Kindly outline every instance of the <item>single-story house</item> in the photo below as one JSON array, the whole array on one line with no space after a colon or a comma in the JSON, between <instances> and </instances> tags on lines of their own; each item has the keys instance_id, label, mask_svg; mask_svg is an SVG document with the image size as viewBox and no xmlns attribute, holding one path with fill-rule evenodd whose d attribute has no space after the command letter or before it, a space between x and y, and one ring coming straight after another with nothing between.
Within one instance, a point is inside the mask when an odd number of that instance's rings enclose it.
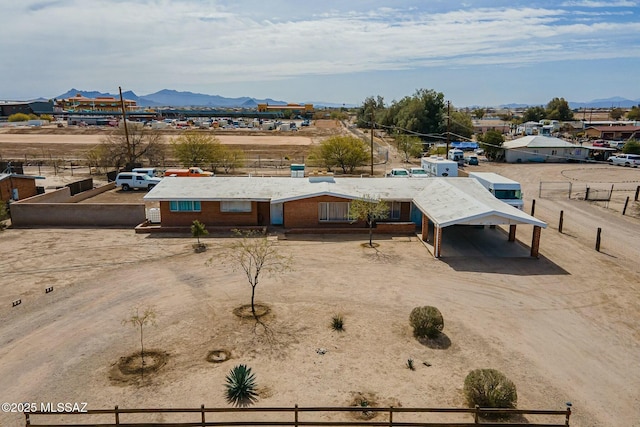
<instances>
[{"instance_id":1,"label":"single-story house","mask_svg":"<svg viewBox=\"0 0 640 427\"><path fill-rule=\"evenodd\" d=\"M615 140L619 141L631 139L640 139L640 126L624 125L615 125L611 126L591 126L586 128L585 133L587 137L608 140Z\"/></svg>"},{"instance_id":2,"label":"single-story house","mask_svg":"<svg viewBox=\"0 0 640 427\"><path fill-rule=\"evenodd\" d=\"M0 201L7 202L11 200L16 201L28 198L37 195L37 190L35 180L41 178L39 177L8 173L0 173Z\"/></svg>"},{"instance_id":3,"label":"single-story house","mask_svg":"<svg viewBox=\"0 0 640 427\"><path fill-rule=\"evenodd\" d=\"M503 145L506 162L510 163L533 162L554 162L577 161L583 161L587 159L589 152L588 148L565 141L559 138L537 135L532 135L505 142Z\"/></svg>"},{"instance_id":4,"label":"single-story house","mask_svg":"<svg viewBox=\"0 0 640 427\"><path fill-rule=\"evenodd\" d=\"M545 223L497 199L473 178L335 178L329 174L301 178L281 177L218 177L206 178L166 177L143 197L146 202L159 204L160 228L189 227L195 219L210 227L280 227L285 230L320 231L328 232L366 227L365 222L352 220L349 216L350 200L373 198L383 200L389 205L389 219L377 221L377 232L414 232L421 228L423 240L427 240L431 228L434 236L434 256L439 257L441 253L442 229L452 225L497 225L506 224L510 226L509 240L514 242L516 226L520 224L534 225L531 255L537 256L541 228L546 228Z\"/></svg>"}]
</instances>

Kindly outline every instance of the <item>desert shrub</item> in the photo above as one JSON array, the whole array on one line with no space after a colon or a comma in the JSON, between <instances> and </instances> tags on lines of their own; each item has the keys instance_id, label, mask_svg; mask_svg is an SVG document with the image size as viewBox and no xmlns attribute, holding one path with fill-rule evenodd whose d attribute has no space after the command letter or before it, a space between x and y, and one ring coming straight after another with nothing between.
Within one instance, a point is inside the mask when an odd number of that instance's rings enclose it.
<instances>
[{"instance_id":1,"label":"desert shrub","mask_svg":"<svg viewBox=\"0 0 640 427\"><path fill-rule=\"evenodd\" d=\"M255 376L251 371L251 369L245 365L241 364L234 367L226 377L226 398L229 403L237 407L245 407L257 402L258 394L256 390L257 386L255 380Z\"/></svg>"},{"instance_id":2,"label":"desert shrub","mask_svg":"<svg viewBox=\"0 0 640 427\"><path fill-rule=\"evenodd\" d=\"M465 379L463 391L469 405L473 406L477 405L481 407L490 408L516 408L517 402L517 394L515 384L511 381L502 373L494 369L477 369L470 372Z\"/></svg>"},{"instance_id":3,"label":"desert shrub","mask_svg":"<svg viewBox=\"0 0 640 427\"><path fill-rule=\"evenodd\" d=\"M411 358L409 358L406 363L407 368L411 370L411 371L415 371L416 369L414 364L414 360Z\"/></svg>"},{"instance_id":4,"label":"desert shrub","mask_svg":"<svg viewBox=\"0 0 640 427\"><path fill-rule=\"evenodd\" d=\"M332 317L331 328L336 331L340 332L344 331L344 320L342 316L343 315L337 314Z\"/></svg>"},{"instance_id":5,"label":"desert shrub","mask_svg":"<svg viewBox=\"0 0 640 427\"><path fill-rule=\"evenodd\" d=\"M442 332L444 324L443 317L440 311L436 307L428 306L424 306L420 307L417 307L413 309L410 315L410 323L413 328L414 337L421 338L427 337L430 338L436 338Z\"/></svg>"}]
</instances>

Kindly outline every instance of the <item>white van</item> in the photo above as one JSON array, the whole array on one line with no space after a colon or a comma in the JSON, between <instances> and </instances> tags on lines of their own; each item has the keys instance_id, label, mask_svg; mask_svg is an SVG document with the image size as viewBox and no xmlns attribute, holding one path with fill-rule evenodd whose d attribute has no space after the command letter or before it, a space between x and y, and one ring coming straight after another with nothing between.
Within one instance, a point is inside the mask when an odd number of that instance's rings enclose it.
<instances>
[{"instance_id":1,"label":"white van","mask_svg":"<svg viewBox=\"0 0 640 427\"><path fill-rule=\"evenodd\" d=\"M640 155L632 154L619 154L609 158L612 164L620 166L632 167L636 167L640 166Z\"/></svg>"}]
</instances>

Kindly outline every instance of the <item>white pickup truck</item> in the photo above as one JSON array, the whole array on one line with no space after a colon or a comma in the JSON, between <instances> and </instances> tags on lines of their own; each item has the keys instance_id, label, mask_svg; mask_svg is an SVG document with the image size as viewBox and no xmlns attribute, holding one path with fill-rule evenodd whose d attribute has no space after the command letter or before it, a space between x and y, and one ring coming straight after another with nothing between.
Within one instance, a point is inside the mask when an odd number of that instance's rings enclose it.
<instances>
[{"instance_id":1,"label":"white pickup truck","mask_svg":"<svg viewBox=\"0 0 640 427\"><path fill-rule=\"evenodd\" d=\"M159 183L161 180L161 178L151 177L145 173L127 172L122 172L117 175L115 182L117 187L121 187L122 191L128 191L131 189L144 189L149 190Z\"/></svg>"}]
</instances>

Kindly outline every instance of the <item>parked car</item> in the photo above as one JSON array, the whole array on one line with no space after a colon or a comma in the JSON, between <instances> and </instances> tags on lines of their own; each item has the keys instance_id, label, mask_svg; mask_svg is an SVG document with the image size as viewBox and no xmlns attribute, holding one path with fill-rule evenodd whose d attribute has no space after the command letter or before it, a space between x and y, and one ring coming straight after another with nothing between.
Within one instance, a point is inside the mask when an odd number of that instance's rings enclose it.
<instances>
[{"instance_id":1,"label":"parked car","mask_svg":"<svg viewBox=\"0 0 640 427\"><path fill-rule=\"evenodd\" d=\"M131 189L143 189L150 190L161 181L161 178L151 177L145 173L127 172L122 172L117 175L115 182L117 187L121 187L122 191L128 191Z\"/></svg>"},{"instance_id":2,"label":"parked car","mask_svg":"<svg viewBox=\"0 0 640 427\"><path fill-rule=\"evenodd\" d=\"M465 158L465 163L469 164L470 165L478 165L479 163L478 157L476 156L469 156Z\"/></svg>"},{"instance_id":3,"label":"parked car","mask_svg":"<svg viewBox=\"0 0 640 427\"><path fill-rule=\"evenodd\" d=\"M387 176L392 177L408 177L411 175L410 174L408 170L403 168L393 168L387 175Z\"/></svg>"},{"instance_id":4,"label":"parked car","mask_svg":"<svg viewBox=\"0 0 640 427\"><path fill-rule=\"evenodd\" d=\"M427 173L423 168L419 167L411 167L409 170L410 176L413 177L420 178L424 178L429 177Z\"/></svg>"},{"instance_id":5,"label":"parked car","mask_svg":"<svg viewBox=\"0 0 640 427\"><path fill-rule=\"evenodd\" d=\"M621 166L630 167L636 167L640 166L640 155L632 154L619 154L611 157L608 159L613 165Z\"/></svg>"}]
</instances>

